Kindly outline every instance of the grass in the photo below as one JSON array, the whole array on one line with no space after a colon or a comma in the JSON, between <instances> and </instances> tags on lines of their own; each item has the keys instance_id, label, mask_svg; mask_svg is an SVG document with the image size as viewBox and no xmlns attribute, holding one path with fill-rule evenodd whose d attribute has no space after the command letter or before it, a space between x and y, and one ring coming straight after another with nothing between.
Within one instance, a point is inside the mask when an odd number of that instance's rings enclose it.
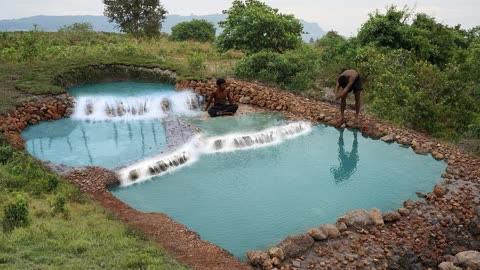
<instances>
[{"instance_id":1,"label":"grass","mask_svg":"<svg viewBox=\"0 0 480 270\"><path fill-rule=\"evenodd\" d=\"M180 79L203 79L216 76L231 76L237 60L243 57L242 53L231 51L224 53L217 52L211 43L187 42L174 42L165 37L138 40L123 34L94 32L76 33L53 33L36 31L28 32L0 32L0 94L2 98L0 102L0 114L4 114L10 111L30 95L63 93L64 89L54 83L55 76L75 68L79 68L90 65L120 63L124 64L163 68L176 71Z\"/></svg>"},{"instance_id":2,"label":"grass","mask_svg":"<svg viewBox=\"0 0 480 270\"><path fill-rule=\"evenodd\" d=\"M11 204L19 194L27 199L29 224L25 227L17 227L11 231L0 231L0 269L188 269L178 263L155 244L147 240L141 233L126 226L116 219L108 211L97 205L75 188L55 175L47 171L40 163L24 153L14 151L7 146L1 146L0 151L0 220L4 223L6 219L5 210L7 205Z\"/></svg>"}]
</instances>

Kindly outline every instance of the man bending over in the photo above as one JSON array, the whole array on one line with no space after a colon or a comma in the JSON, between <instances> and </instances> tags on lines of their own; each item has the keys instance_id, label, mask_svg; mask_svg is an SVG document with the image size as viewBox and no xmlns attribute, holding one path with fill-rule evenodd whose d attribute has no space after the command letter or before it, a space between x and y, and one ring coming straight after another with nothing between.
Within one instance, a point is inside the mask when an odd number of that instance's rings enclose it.
<instances>
[{"instance_id":1,"label":"man bending over","mask_svg":"<svg viewBox=\"0 0 480 270\"><path fill-rule=\"evenodd\" d=\"M214 117L228 115L232 115L238 110L238 105L232 103L230 92L226 88L226 82L223 78L218 78L216 84L217 84L217 88L210 96L207 103L205 110L206 111L208 110L209 116ZM214 104L209 110L209 107L213 100ZM227 106L227 98L229 103Z\"/></svg>"},{"instance_id":2,"label":"man bending over","mask_svg":"<svg viewBox=\"0 0 480 270\"><path fill-rule=\"evenodd\" d=\"M346 106L346 100L348 93L353 92L355 96L355 123L358 124L359 118L358 120L360 108L360 93L362 89L362 83L359 75L357 71L350 69L351 70L346 70L342 72L339 76L337 80L336 88L335 93L336 91L336 100L341 99L340 114L339 124L343 124L344 120L344 113ZM344 89L340 93L339 90L340 87Z\"/></svg>"}]
</instances>

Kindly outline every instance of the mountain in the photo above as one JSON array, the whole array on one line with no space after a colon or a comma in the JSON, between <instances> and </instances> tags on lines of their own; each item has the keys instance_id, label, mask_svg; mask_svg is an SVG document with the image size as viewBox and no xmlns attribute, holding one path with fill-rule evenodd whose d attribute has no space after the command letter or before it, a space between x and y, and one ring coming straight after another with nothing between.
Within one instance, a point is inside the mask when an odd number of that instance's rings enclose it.
<instances>
[{"instance_id":1,"label":"mountain","mask_svg":"<svg viewBox=\"0 0 480 270\"><path fill-rule=\"evenodd\" d=\"M26 31L34 29L34 24L41 30L54 32L58 30L61 26L73 24L74 23L87 22L91 23L95 31L114 32L118 32L113 23L109 23L106 17L102 16L42 16L36 16L18 19L4 20L0 20L0 31ZM193 15L189 16L171 15L167 15L166 19L162 26L162 32L170 33L173 26L181 22L189 21L193 19L204 19L213 23L217 29L217 35L221 33L222 29L218 27L218 22L226 19L226 15L222 14L212 14L210 15ZM307 42L312 38L317 39L321 37L325 34L324 30L316 23L312 23L299 19L304 26L304 30L307 34L302 35L303 40Z\"/></svg>"}]
</instances>

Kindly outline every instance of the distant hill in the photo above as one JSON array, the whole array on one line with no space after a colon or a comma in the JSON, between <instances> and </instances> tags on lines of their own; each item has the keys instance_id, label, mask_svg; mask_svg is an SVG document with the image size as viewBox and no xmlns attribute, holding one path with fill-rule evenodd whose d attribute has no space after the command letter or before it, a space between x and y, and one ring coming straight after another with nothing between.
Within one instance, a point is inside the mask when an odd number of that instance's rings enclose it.
<instances>
[{"instance_id":1,"label":"distant hill","mask_svg":"<svg viewBox=\"0 0 480 270\"><path fill-rule=\"evenodd\" d=\"M0 31L25 31L32 30L35 24L41 30L53 32L58 30L61 26L73 24L73 23L88 22L92 24L95 31L114 32L118 32L113 23L109 23L106 17L102 16L91 16L36 16L18 19L6 20L0 20ZM222 29L218 27L218 22L226 19L226 15L222 14L212 14L210 15L194 15L188 16L172 15L168 15L162 27L162 32L170 33L173 26L181 22L189 21L193 19L204 19L213 23L214 23L217 29L217 35L221 33ZM316 23L309 22L299 19L304 26L304 31L309 33L302 35L303 40L307 42L312 38L315 40L321 37L325 34L324 30Z\"/></svg>"}]
</instances>

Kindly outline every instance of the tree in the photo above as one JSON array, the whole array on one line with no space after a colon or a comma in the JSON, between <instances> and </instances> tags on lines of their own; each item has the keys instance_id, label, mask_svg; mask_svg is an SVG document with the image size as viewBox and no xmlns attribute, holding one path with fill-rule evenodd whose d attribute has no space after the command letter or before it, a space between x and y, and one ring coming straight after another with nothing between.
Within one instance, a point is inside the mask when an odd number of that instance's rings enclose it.
<instances>
[{"instance_id":1,"label":"tree","mask_svg":"<svg viewBox=\"0 0 480 270\"><path fill-rule=\"evenodd\" d=\"M224 30L217 39L219 47L222 51L233 49L237 49L249 54L265 50L269 50L281 52L298 47L302 42L301 34L303 33L303 25L292 15L279 14L278 9L273 8L257 0L234 0L232 6L229 10L223 11L223 13L228 15L227 20L218 23Z\"/></svg>"},{"instance_id":2,"label":"tree","mask_svg":"<svg viewBox=\"0 0 480 270\"><path fill-rule=\"evenodd\" d=\"M202 42L207 42L214 41L216 29L212 23L205 20L200 20L194 19L189 22L183 22L176 25L172 27L171 39L180 41L185 40L194 40Z\"/></svg>"},{"instance_id":3,"label":"tree","mask_svg":"<svg viewBox=\"0 0 480 270\"><path fill-rule=\"evenodd\" d=\"M86 22L84 23L76 23L69 25L65 25L59 28L58 32L91 32L93 31L93 27L91 23Z\"/></svg>"},{"instance_id":4,"label":"tree","mask_svg":"<svg viewBox=\"0 0 480 270\"><path fill-rule=\"evenodd\" d=\"M150 37L160 34L161 25L165 18L167 12L160 3L160 0L104 0L105 7L104 14L109 20L109 22L114 22L118 24L118 26L122 32L133 34L135 36L146 36Z\"/></svg>"},{"instance_id":5,"label":"tree","mask_svg":"<svg viewBox=\"0 0 480 270\"><path fill-rule=\"evenodd\" d=\"M404 48L411 48L412 33L410 27L407 23L408 19L411 17L411 13L408 9L398 10L394 5L387 8L386 14L381 14L378 10L374 13L369 15L368 21L361 26L357 37L362 45L373 44L382 47L387 47L395 49Z\"/></svg>"}]
</instances>

